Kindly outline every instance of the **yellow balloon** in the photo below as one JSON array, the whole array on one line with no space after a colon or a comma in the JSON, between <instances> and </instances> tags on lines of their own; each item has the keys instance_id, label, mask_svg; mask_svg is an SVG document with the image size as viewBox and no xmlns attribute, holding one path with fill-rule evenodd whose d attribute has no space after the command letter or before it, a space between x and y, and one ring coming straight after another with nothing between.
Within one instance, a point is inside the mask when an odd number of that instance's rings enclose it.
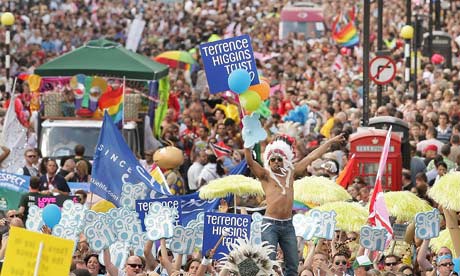
<instances>
[{"instance_id":1,"label":"yellow balloon","mask_svg":"<svg viewBox=\"0 0 460 276\"><path fill-rule=\"evenodd\" d=\"M41 83L41 77L39 75L33 74L31 75L29 75L29 77L27 79L28 84L31 91L38 91L40 87Z\"/></svg>"}]
</instances>

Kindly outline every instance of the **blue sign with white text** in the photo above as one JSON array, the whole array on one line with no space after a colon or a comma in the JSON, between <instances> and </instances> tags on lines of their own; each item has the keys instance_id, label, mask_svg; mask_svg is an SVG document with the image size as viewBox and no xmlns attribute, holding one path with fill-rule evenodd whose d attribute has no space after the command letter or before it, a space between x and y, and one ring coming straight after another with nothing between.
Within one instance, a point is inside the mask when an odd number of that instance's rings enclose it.
<instances>
[{"instance_id":1,"label":"blue sign with white text","mask_svg":"<svg viewBox=\"0 0 460 276\"><path fill-rule=\"evenodd\" d=\"M30 189L29 188L30 177L28 176L13 174L12 173L0 172L0 188L4 188L15 192L26 192Z\"/></svg>"},{"instance_id":2,"label":"blue sign with white text","mask_svg":"<svg viewBox=\"0 0 460 276\"><path fill-rule=\"evenodd\" d=\"M237 69L243 69L248 71L251 77L251 85L259 84L259 79L257 69L249 34L231 38L202 44L200 46L200 53L202 58L211 95L229 90L228 82L228 78L231 72Z\"/></svg>"},{"instance_id":3,"label":"blue sign with white text","mask_svg":"<svg viewBox=\"0 0 460 276\"><path fill-rule=\"evenodd\" d=\"M223 235L223 238L218 247L214 256L215 259L220 259L223 257L222 253L228 254L231 250L233 245L237 239L244 239L249 240L250 236L251 216L245 215L222 213L218 213L206 212L204 218L203 246L202 251L203 256L217 244Z\"/></svg>"},{"instance_id":4,"label":"blue sign with white text","mask_svg":"<svg viewBox=\"0 0 460 276\"><path fill-rule=\"evenodd\" d=\"M182 201L180 197L170 197L166 198L156 199L140 200L136 200L136 206L135 210L139 215L139 219L141 220L142 230L146 231L145 225L144 223L144 219L148 212L149 212L151 204L155 202L159 202L164 206L171 208L175 208L177 211L177 215L175 219L175 225L181 225L182 209L182 205L181 201Z\"/></svg>"}]
</instances>

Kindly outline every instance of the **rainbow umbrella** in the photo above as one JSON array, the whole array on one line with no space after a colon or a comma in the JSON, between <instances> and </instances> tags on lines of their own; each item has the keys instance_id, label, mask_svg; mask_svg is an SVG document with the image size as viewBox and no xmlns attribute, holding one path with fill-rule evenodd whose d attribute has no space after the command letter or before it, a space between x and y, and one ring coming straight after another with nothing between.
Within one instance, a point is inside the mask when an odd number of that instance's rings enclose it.
<instances>
[{"instance_id":1,"label":"rainbow umbrella","mask_svg":"<svg viewBox=\"0 0 460 276\"><path fill-rule=\"evenodd\" d=\"M155 61L163 64L167 65L172 68L176 68L189 70L190 66L190 65L197 64L195 60L189 52L185 51L179 51L175 50L177 51L167 51L160 54L154 58Z\"/></svg>"}]
</instances>

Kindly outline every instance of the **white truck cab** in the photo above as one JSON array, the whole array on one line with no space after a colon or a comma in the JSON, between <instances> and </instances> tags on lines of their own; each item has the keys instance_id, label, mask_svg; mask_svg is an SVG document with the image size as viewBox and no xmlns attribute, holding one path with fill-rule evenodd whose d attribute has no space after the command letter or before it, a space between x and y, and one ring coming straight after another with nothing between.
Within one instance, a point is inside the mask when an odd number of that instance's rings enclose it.
<instances>
[{"instance_id":1,"label":"white truck cab","mask_svg":"<svg viewBox=\"0 0 460 276\"><path fill-rule=\"evenodd\" d=\"M50 157L56 159L60 159L66 156L74 155L74 147L78 144L84 145L85 149L85 157L92 160L98 140L102 125L102 120L84 119L73 119L47 119L41 122L39 133L39 148L41 149L43 157ZM124 128L122 132L125 140L133 152L141 152L141 141L136 121L129 121L124 123Z\"/></svg>"}]
</instances>

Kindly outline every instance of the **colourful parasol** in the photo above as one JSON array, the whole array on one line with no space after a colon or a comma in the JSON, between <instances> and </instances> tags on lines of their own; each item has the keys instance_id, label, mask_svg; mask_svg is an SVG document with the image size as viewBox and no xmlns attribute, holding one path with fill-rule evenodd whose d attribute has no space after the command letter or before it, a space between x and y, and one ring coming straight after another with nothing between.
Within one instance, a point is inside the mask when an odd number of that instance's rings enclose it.
<instances>
[{"instance_id":1,"label":"colourful parasol","mask_svg":"<svg viewBox=\"0 0 460 276\"><path fill-rule=\"evenodd\" d=\"M350 200L352 198L345 189L328 178L315 176L308 176L301 179L294 181L294 199L303 203L309 206L316 206L331 202Z\"/></svg>"},{"instance_id":2,"label":"colourful parasol","mask_svg":"<svg viewBox=\"0 0 460 276\"><path fill-rule=\"evenodd\" d=\"M231 194L238 196L251 195L264 195L261 183L257 180L252 178L241 175L230 175L225 177L213 180L203 187L200 188L199 193L199 198L207 200L217 198L222 198L227 196Z\"/></svg>"},{"instance_id":3,"label":"colourful parasol","mask_svg":"<svg viewBox=\"0 0 460 276\"><path fill-rule=\"evenodd\" d=\"M460 211L460 201L458 196L460 193L460 172L451 172L441 177L435 184L428 192L428 195L439 204L445 208L456 211Z\"/></svg>"},{"instance_id":4,"label":"colourful parasol","mask_svg":"<svg viewBox=\"0 0 460 276\"><path fill-rule=\"evenodd\" d=\"M447 247L453 252L455 252L452 240L451 241L451 236L448 229L446 229L441 231L438 237L434 238L430 241L430 244L433 249L436 253L443 247Z\"/></svg>"},{"instance_id":5,"label":"colourful parasol","mask_svg":"<svg viewBox=\"0 0 460 276\"><path fill-rule=\"evenodd\" d=\"M158 62L169 66L169 67L189 70L190 66L191 65L196 63L195 58L194 60L192 56L189 52L185 51L167 51L160 54L153 59Z\"/></svg>"},{"instance_id":6,"label":"colourful parasol","mask_svg":"<svg viewBox=\"0 0 460 276\"><path fill-rule=\"evenodd\" d=\"M336 219L337 223L337 227L345 231L350 231L359 232L362 226L366 225L369 214L368 210L360 204L356 202L345 202L332 202L313 208L322 211L329 211L333 210L337 213Z\"/></svg>"},{"instance_id":7,"label":"colourful parasol","mask_svg":"<svg viewBox=\"0 0 460 276\"><path fill-rule=\"evenodd\" d=\"M412 221L417 213L431 211L433 208L424 200L420 198L412 192L406 191L400 191L396 192L388 192L384 194L384 198L390 215L397 218L397 222L401 222Z\"/></svg>"}]
</instances>

